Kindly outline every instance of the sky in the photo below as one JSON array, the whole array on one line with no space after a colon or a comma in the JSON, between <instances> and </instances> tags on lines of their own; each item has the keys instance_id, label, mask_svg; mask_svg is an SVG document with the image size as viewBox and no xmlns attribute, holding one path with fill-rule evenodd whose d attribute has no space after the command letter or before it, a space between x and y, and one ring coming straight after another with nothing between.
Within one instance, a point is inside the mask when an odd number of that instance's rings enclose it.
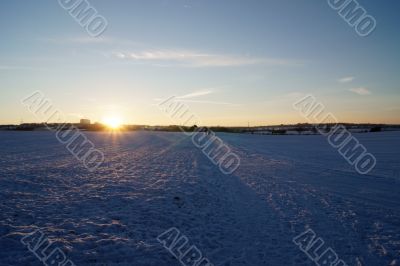
<instances>
[{"instance_id":1,"label":"sky","mask_svg":"<svg viewBox=\"0 0 400 266\"><path fill-rule=\"evenodd\" d=\"M107 22L107 29L99 36L93 38L57 0L1 0L0 5L0 124L15 124L42 121L21 104L21 100L35 91L41 91L57 109L62 111L70 122L77 122L84 117L94 122L113 117L127 124L167 125L175 121L158 107L159 102L173 96L186 104L192 113L201 119L204 126L235 126L283 124L303 122L307 121L292 105L307 94L314 95L319 102L341 122L400 123L400 61L399 0L358 0L359 4L376 20L376 29L368 36L362 37L324 0L260 0L256 1L216 0L87 0Z\"/></svg>"}]
</instances>

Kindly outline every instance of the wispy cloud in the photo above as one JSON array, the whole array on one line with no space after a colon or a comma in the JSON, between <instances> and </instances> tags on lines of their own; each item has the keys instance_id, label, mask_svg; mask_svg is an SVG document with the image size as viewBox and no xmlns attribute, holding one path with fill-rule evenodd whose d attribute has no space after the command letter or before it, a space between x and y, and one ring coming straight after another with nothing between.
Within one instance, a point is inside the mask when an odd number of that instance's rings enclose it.
<instances>
[{"instance_id":1,"label":"wispy cloud","mask_svg":"<svg viewBox=\"0 0 400 266\"><path fill-rule=\"evenodd\" d=\"M359 95L365 96L366 95L370 95L371 93L368 89L363 87L358 87L360 88L352 88L348 90Z\"/></svg>"},{"instance_id":2,"label":"wispy cloud","mask_svg":"<svg viewBox=\"0 0 400 266\"><path fill-rule=\"evenodd\" d=\"M155 64L164 62L174 63L174 65L196 67L218 67L237 66L256 65L258 64L280 66L297 66L301 63L290 60L266 58L258 58L246 56L238 56L214 54L184 50L148 50L150 51L134 52L130 53L124 52L114 52L113 54L115 58L143 62L150 62Z\"/></svg>"},{"instance_id":3,"label":"wispy cloud","mask_svg":"<svg viewBox=\"0 0 400 266\"><path fill-rule=\"evenodd\" d=\"M222 105L236 106L240 106L243 104L239 104L228 102L215 101L201 100L192 100L182 99L178 99L183 102L198 103L205 104Z\"/></svg>"},{"instance_id":4,"label":"wispy cloud","mask_svg":"<svg viewBox=\"0 0 400 266\"><path fill-rule=\"evenodd\" d=\"M199 97L208 95L216 93L214 89L201 89L203 90L198 90L191 93L180 96L173 97L177 100L177 101L191 103L209 104L216 105L239 106L242 104L238 104L229 102L219 101L206 100L202 100L192 99ZM153 100L160 102L165 100L166 99L156 98Z\"/></svg>"},{"instance_id":5,"label":"wispy cloud","mask_svg":"<svg viewBox=\"0 0 400 266\"><path fill-rule=\"evenodd\" d=\"M339 83L347 83L351 82L356 78L352 76L347 76L349 77L344 77L338 80Z\"/></svg>"},{"instance_id":6,"label":"wispy cloud","mask_svg":"<svg viewBox=\"0 0 400 266\"><path fill-rule=\"evenodd\" d=\"M221 105L238 106L241 104L236 104L234 103L217 101L207 100L200 100L194 99L196 100L192 99L195 98L208 95L215 93L215 90L213 89L202 89L204 90L199 90L185 95L176 97L179 101L185 102L196 103L206 104Z\"/></svg>"},{"instance_id":7,"label":"wispy cloud","mask_svg":"<svg viewBox=\"0 0 400 266\"><path fill-rule=\"evenodd\" d=\"M97 45L121 47L118 49L129 49L129 52L125 50L103 53L106 57L110 56L122 60L129 60L137 63L150 64L157 66L164 67L178 66L185 67L229 67L255 65L280 66L302 66L304 63L297 60L248 56L238 55L219 54L181 49L172 49L144 48L149 46L143 43L125 39L110 37L103 37L93 38L85 36L78 36L74 37L64 37L42 38L38 40L45 42L60 44ZM130 51L132 48L135 51Z\"/></svg>"},{"instance_id":8,"label":"wispy cloud","mask_svg":"<svg viewBox=\"0 0 400 266\"><path fill-rule=\"evenodd\" d=\"M207 90L201 90L197 91L181 96L177 97L177 99L185 99L194 98L196 97L208 95L214 93L214 91L210 89L205 89Z\"/></svg>"}]
</instances>

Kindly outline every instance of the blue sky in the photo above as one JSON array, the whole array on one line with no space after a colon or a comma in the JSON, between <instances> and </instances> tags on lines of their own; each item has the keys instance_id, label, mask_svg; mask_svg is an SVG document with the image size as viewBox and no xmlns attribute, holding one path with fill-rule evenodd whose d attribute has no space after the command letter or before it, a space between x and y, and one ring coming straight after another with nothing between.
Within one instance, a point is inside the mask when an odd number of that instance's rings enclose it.
<instances>
[{"instance_id":1,"label":"blue sky","mask_svg":"<svg viewBox=\"0 0 400 266\"><path fill-rule=\"evenodd\" d=\"M313 94L342 122L371 122L400 123L399 51L400 43L398 10L400 3L394 0L361 0L357 1L377 20L376 30L368 37L360 37L325 1L309 0L219 1L164 0L142 1L114 0L90 0L89 2L109 22L106 30L100 37L91 37L56 0L23 1L19 0L1 0L0 5L0 124L39 121L19 102L22 98L39 89L73 122L83 117L98 121L110 116L119 117L124 123L141 124L174 124L156 105L160 99L178 95L206 125L256 125L304 122L304 118L292 107L292 103L307 94Z\"/></svg>"}]
</instances>

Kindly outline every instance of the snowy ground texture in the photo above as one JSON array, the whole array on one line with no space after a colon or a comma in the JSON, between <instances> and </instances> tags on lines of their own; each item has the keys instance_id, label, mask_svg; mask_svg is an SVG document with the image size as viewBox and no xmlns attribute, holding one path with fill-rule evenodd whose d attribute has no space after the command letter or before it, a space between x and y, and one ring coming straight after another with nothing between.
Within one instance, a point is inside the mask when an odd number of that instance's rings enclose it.
<instances>
[{"instance_id":1,"label":"snowy ground texture","mask_svg":"<svg viewBox=\"0 0 400 266\"><path fill-rule=\"evenodd\" d=\"M349 265L400 265L400 132L388 132L355 135L377 159L377 166L369 175L361 176L332 148L323 136L274 136L218 134L241 158L241 167L231 175L223 175L195 145L181 133L137 132L116 134L104 133L85 133L105 155L106 161L95 173L90 173L59 143L51 132L0 132L0 265L44 265L20 241L21 237L39 228L61 248L76 265L131 265L146 266L181 265L156 239L158 235L172 227L177 227L215 266L316 265L291 240L309 227Z\"/></svg>"}]
</instances>

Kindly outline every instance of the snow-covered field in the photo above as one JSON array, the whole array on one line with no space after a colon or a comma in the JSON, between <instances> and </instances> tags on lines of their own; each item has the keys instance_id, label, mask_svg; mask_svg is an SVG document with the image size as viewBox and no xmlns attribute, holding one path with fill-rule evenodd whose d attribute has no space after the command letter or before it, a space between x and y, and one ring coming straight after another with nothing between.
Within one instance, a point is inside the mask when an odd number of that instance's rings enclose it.
<instances>
[{"instance_id":1,"label":"snow-covered field","mask_svg":"<svg viewBox=\"0 0 400 266\"><path fill-rule=\"evenodd\" d=\"M377 159L377 167L368 175L359 175L327 142L323 136L271 136L228 134L218 134L241 159L241 166L231 175L224 175L184 134L159 132L136 132L116 134L104 133L85 133L105 155L106 162L92 174L60 144L51 132L0 132L0 265L44 265L19 240L38 228L77 265L132 265L145 266L182 265L157 240L157 236L174 226L215 265L233 266L240 265L317 265L291 241L309 227L330 246L347 265L400 265L400 132L357 134L357 138Z\"/></svg>"}]
</instances>

